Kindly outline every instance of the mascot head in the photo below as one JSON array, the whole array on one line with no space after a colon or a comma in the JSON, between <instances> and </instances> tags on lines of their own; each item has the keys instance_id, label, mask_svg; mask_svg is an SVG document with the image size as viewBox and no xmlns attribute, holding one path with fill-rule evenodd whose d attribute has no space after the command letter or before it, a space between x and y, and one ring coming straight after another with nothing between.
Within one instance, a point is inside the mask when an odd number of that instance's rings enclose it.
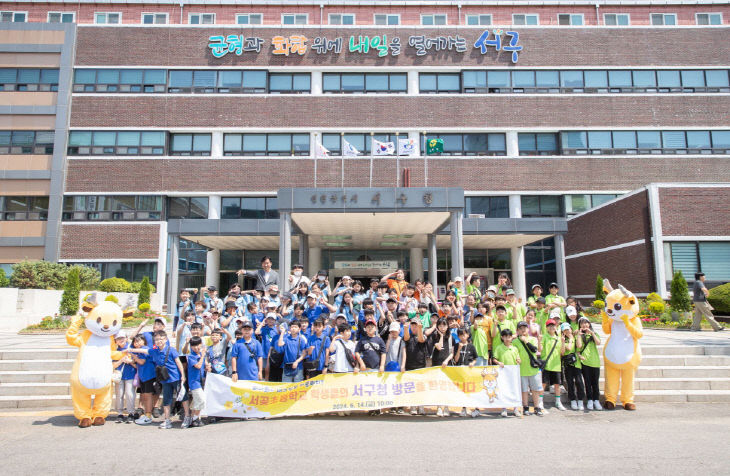
<instances>
[{"instance_id":1,"label":"mascot head","mask_svg":"<svg viewBox=\"0 0 730 476\"><path fill-rule=\"evenodd\" d=\"M604 280L604 291L607 293L605 302L606 304L604 311L607 316L612 319L617 321L621 321L623 316L626 316L630 319L637 315L640 311L638 300L633 294L620 284L618 285L619 289L614 290L608 280Z\"/></svg>"},{"instance_id":2,"label":"mascot head","mask_svg":"<svg viewBox=\"0 0 730 476\"><path fill-rule=\"evenodd\" d=\"M97 304L97 297L95 292L82 303L82 310L87 313L85 320L86 328L96 335L102 337L111 337L118 333L122 326L124 316L132 316L133 310L123 312L119 305L111 301L103 301Z\"/></svg>"}]
</instances>

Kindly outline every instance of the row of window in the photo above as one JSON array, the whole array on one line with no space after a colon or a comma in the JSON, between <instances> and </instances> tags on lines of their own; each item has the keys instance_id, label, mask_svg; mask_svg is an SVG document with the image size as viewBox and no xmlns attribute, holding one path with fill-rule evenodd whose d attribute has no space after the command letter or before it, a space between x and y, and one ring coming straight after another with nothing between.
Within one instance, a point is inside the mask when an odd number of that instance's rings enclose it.
<instances>
[{"instance_id":1,"label":"row of window","mask_svg":"<svg viewBox=\"0 0 730 476\"><path fill-rule=\"evenodd\" d=\"M98 269L101 275L101 280L112 278L121 278L131 282L140 282L144 277L148 277L150 284L157 286L157 262L74 262L66 264L87 266Z\"/></svg>"},{"instance_id":2,"label":"row of window","mask_svg":"<svg viewBox=\"0 0 730 476\"><path fill-rule=\"evenodd\" d=\"M672 130L670 131L573 131L561 132L561 146L560 155L613 154L730 154L730 131L682 131Z\"/></svg>"},{"instance_id":3,"label":"row of window","mask_svg":"<svg viewBox=\"0 0 730 476\"><path fill-rule=\"evenodd\" d=\"M0 130L0 155L9 154L19 155L34 154L38 154L42 155L53 154L53 146L55 133L52 131Z\"/></svg>"},{"instance_id":4,"label":"row of window","mask_svg":"<svg viewBox=\"0 0 730 476\"><path fill-rule=\"evenodd\" d=\"M665 259L665 269L673 273L667 275L669 280L674 272L681 271L684 277L689 281L694 280L694 273L701 272L705 273L707 281L730 281L730 242L672 242L664 243Z\"/></svg>"},{"instance_id":5,"label":"row of window","mask_svg":"<svg viewBox=\"0 0 730 476\"><path fill-rule=\"evenodd\" d=\"M670 26L677 25L677 13L649 13L650 24L656 26ZM94 24L122 24L122 12L94 12ZM627 26L631 24L629 13L604 13L604 26ZM168 13L145 12L141 14L140 23L147 25L169 24ZM328 18L328 25L356 25L355 13L329 13ZM444 26L448 24L448 14L420 14L420 24L426 26ZM722 13L710 13L695 13L696 25L723 25ZM557 17L558 25L581 26L585 24L584 14L559 13ZM309 14L282 13L281 18L281 25L309 25ZM216 13L188 13L188 24L216 24ZM492 25L492 14L466 14L464 22L468 26ZM373 14L373 25L401 25L401 14ZM48 12L46 20L50 23L75 23L75 12ZM248 25L263 24L263 14L259 13L235 14L236 24ZM539 14L512 14L512 25L540 25ZM0 21L17 22L27 22L27 12L2 11L0 15Z\"/></svg>"},{"instance_id":6,"label":"row of window","mask_svg":"<svg viewBox=\"0 0 730 476\"><path fill-rule=\"evenodd\" d=\"M58 91L59 69L20 68L0 68L0 91Z\"/></svg>"},{"instance_id":7,"label":"row of window","mask_svg":"<svg viewBox=\"0 0 730 476\"><path fill-rule=\"evenodd\" d=\"M465 93L709 93L730 93L730 78L728 69L688 70L671 69L649 70L623 70L466 70L450 73L419 73L419 92L428 94ZM265 70L204 70L76 69L74 78L73 92L148 93L243 93L258 94L311 93L311 73L271 73ZM407 73L358 73L322 73L322 93L407 93ZM0 88L3 77L0 69ZM38 70L16 70L21 72Z\"/></svg>"},{"instance_id":8,"label":"row of window","mask_svg":"<svg viewBox=\"0 0 730 476\"><path fill-rule=\"evenodd\" d=\"M30 221L47 220L48 216L48 212L49 196L0 196L0 220L11 221L19 221L17 220Z\"/></svg>"}]
</instances>

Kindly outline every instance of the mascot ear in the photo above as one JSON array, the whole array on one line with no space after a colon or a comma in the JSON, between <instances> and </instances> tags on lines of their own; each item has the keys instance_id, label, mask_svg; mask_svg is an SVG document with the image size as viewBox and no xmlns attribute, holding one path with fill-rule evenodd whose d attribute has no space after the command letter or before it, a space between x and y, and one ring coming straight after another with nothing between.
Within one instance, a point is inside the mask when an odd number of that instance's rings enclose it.
<instances>
[{"instance_id":1,"label":"mascot ear","mask_svg":"<svg viewBox=\"0 0 730 476\"><path fill-rule=\"evenodd\" d=\"M81 306L82 310L87 313L94 309L98 305L97 294L95 293L91 293L85 297L85 299Z\"/></svg>"},{"instance_id":2,"label":"mascot ear","mask_svg":"<svg viewBox=\"0 0 730 476\"><path fill-rule=\"evenodd\" d=\"M134 313L134 309L133 308L130 308L123 310L123 317L126 318L132 317Z\"/></svg>"},{"instance_id":3,"label":"mascot ear","mask_svg":"<svg viewBox=\"0 0 730 476\"><path fill-rule=\"evenodd\" d=\"M605 293L609 293L613 291L613 288L610 283L608 279L604 279L603 282L603 290Z\"/></svg>"}]
</instances>

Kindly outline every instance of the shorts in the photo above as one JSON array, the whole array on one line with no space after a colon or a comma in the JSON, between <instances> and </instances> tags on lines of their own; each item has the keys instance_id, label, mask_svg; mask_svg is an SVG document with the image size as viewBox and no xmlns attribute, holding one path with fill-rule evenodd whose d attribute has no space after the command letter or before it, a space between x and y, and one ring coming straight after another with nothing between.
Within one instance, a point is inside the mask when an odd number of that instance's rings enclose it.
<instances>
[{"instance_id":1,"label":"shorts","mask_svg":"<svg viewBox=\"0 0 730 476\"><path fill-rule=\"evenodd\" d=\"M141 394L154 394L155 392L154 386L155 380L154 378L151 379L140 383L139 389Z\"/></svg>"},{"instance_id":2,"label":"shorts","mask_svg":"<svg viewBox=\"0 0 730 476\"><path fill-rule=\"evenodd\" d=\"M176 400L180 387L180 381L176 381L169 383L162 383L163 406L170 406ZM186 391L186 394L182 401L188 401L189 395Z\"/></svg>"},{"instance_id":3,"label":"shorts","mask_svg":"<svg viewBox=\"0 0 730 476\"><path fill-rule=\"evenodd\" d=\"M543 370L542 375L542 380L543 384L552 385L561 385L561 372Z\"/></svg>"},{"instance_id":4,"label":"shorts","mask_svg":"<svg viewBox=\"0 0 730 476\"><path fill-rule=\"evenodd\" d=\"M477 366L488 366L489 364L489 359L488 357L484 357L478 356L475 364Z\"/></svg>"},{"instance_id":5,"label":"shorts","mask_svg":"<svg viewBox=\"0 0 730 476\"><path fill-rule=\"evenodd\" d=\"M192 402L189 409L197 411L205 409L205 394L202 388L191 390L190 395L192 399Z\"/></svg>"},{"instance_id":6,"label":"shorts","mask_svg":"<svg viewBox=\"0 0 730 476\"><path fill-rule=\"evenodd\" d=\"M532 376L521 376L521 384L522 392L527 392L531 390L534 391L541 391L542 389L541 376L539 371L538 373Z\"/></svg>"}]
</instances>

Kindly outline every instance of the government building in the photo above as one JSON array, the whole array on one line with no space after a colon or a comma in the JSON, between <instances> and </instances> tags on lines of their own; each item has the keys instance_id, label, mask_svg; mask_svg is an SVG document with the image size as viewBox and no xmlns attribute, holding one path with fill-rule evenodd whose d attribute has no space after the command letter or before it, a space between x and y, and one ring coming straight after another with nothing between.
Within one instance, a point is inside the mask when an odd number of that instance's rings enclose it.
<instances>
[{"instance_id":1,"label":"government building","mask_svg":"<svg viewBox=\"0 0 730 476\"><path fill-rule=\"evenodd\" d=\"M0 264L4 268L27 258L97 266L103 277L150 278L170 303L181 287L230 286L238 269L255 269L266 254L285 276L293 263L302 263L310 275L326 269L333 285L343 274L366 280L403 268L409 280L427 279L441 288L453 277L476 273L487 286L505 271L521 297L529 294L531 285L558 282L563 294L591 297L597 272L640 294L657 291L666 296L673 271L705 272L710 283L730 281L730 227L725 213L730 199L730 5L717 1L532 1L480 2L468 0L396 1L46 1L0 2Z\"/></svg>"}]
</instances>

